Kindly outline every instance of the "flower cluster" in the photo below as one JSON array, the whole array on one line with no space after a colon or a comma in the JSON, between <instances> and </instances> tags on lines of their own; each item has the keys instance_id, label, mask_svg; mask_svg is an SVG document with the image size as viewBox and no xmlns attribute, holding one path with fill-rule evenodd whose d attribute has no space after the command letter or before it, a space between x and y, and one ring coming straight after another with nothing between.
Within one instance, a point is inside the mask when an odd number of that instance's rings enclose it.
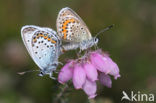
<instances>
[{"instance_id":1,"label":"flower cluster","mask_svg":"<svg viewBox=\"0 0 156 103\"><path fill-rule=\"evenodd\" d=\"M74 60L70 60L61 70L59 73L58 77L58 81L62 84L66 83L67 81L72 79L73 84L75 89L83 89L85 93L90 97L88 98L94 98L96 95L96 90L97 88L96 81L99 80L101 84L107 87L111 88L112 83L111 79L109 75L113 75L116 80L119 76L120 78L119 69L117 65L109 56L109 55L104 53L100 50L95 50L97 51L92 51L88 53L85 54L84 57Z\"/></svg>"}]
</instances>

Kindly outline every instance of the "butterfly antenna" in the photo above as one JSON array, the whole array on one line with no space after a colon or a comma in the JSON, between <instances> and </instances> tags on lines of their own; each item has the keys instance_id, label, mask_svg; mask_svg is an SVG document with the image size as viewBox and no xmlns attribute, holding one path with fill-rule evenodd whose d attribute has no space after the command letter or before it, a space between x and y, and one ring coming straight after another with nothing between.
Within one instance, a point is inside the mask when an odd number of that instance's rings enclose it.
<instances>
[{"instance_id":1,"label":"butterfly antenna","mask_svg":"<svg viewBox=\"0 0 156 103\"><path fill-rule=\"evenodd\" d=\"M16 74L23 75L26 73L31 72L41 71L39 70L28 70L30 71L19 72Z\"/></svg>"},{"instance_id":2,"label":"butterfly antenna","mask_svg":"<svg viewBox=\"0 0 156 103\"><path fill-rule=\"evenodd\" d=\"M110 29L115 25L113 24L109 26L97 33L95 37L96 37L100 34Z\"/></svg>"}]
</instances>

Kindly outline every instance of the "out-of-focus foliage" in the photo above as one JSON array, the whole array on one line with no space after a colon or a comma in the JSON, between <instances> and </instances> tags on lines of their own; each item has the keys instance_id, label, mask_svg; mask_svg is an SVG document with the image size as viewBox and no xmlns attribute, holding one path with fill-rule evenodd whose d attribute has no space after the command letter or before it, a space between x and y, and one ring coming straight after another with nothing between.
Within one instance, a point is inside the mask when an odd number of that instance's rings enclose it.
<instances>
[{"instance_id":1,"label":"out-of-focus foliage","mask_svg":"<svg viewBox=\"0 0 156 103\"><path fill-rule=\"evenodd\" d=\"M111 89L106 88L99 85L98 95L95 101L91 101L89 102L106 103L116 103L120 102L123 90L127 91L128 93L132 90L137 92L138 91L145 93L156 93L156 34L156 0L1 0L0 3L0 58L0 103L51 103L59 90L57 81L52 80L47 77L38 77L36 73L28 73L22 76L17 75L17 72L22 71L37 69L38 68L30 57L23 44L20 33L21 26L30 24L42 26L50 27L56 30L56 20L58 13L60 9L67 6L71 8L79 14L85 22L91 31L93 36L102 29L106 27L111 24L115 24L115 27L99 36L100 40L98 46L104 51L108 51L112 58L118 65L120 69L121 76L118 80L114 81ZM82 91L71 90L66 98L70 103L88 103L87 96ZM60 57L60 61L63 62L67 59L75 56L75 51L70 51Z\"/></svg>"}]
</instances>

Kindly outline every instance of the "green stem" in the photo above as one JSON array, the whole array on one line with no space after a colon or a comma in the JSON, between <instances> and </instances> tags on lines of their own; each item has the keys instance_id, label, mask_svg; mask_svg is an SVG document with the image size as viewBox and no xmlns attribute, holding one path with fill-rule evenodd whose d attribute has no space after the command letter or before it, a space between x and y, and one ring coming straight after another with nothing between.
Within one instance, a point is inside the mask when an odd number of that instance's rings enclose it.
<instances>
[{"instance_id":1,"label":"green stem","mask_svg":"<svg viewBox=\"0 0 156 103\"><path fill-rule=\"evenodd\" d=\"M62 99L61 98L65 92L67 90L68 86L66 83L62 89L61 87L61 90L57 95L53 102L54 103L60 103L58 102Z\"/></svg>"}]
</instances>

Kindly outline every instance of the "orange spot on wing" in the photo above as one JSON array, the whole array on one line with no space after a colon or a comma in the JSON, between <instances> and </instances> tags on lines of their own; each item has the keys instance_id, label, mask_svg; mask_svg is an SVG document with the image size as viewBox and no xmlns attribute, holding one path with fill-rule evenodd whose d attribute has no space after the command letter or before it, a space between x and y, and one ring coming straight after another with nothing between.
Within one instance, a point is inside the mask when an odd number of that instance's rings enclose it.
<instances>
[{"instance_id":1,"label":"orange spot on wing","mask_svg":"<svg viewBox=\"0 0 156 103\"><path fill-rule=\"evenodd\" d=\"M76 20L72 19L71 18L71 22L74 22Z\"/></svg>"},{"instance_id":2,"label":"orange spot on wing","mask_svg":"<svg viewBox=\"0 0 156 103\"><path fill-rule=\"evenodd\" d=\"M66 33L67 30L65 29L61 32Z\"/></svg>"},{"instance_id":3,"label":"orange spot on wing","mask_svg":"<svg viewBox=\"0 0 156 103\"><path fill-rule=\"evenodd\" d=\"M51 42L55 44L56 42L57 41L51 40Z\"/></svg>"},{"instance_id":4,"label":"orange spot on wing","mask_svg":"<svg viewBox=\"0 0 156 103\"><path fill-rule=\"evenodd\" d=\"M47 38L48 41L52 40L50 39L52 38Z\"/></svg>"},{"instance_id":5,"label":"orange spot on wing","mask_svg":"<svg viewBox=\"0 0 156 103\"><path fill-rule=\"evenodd\" d=\"M35 37L38 38L39 38L39 34L38 36Z\"/></svg>"},{"instance_id":6,"label":"orange spot on wing","mask_svg":"<svg viewBox=\"0 0 156 103\"><path fill-rule=\"evenodd\" d=\"M63 24L62 30L64 31L62 31L64 36L63 37L65 40L67 36L67 29L66 31L67 25L69 22L74 22L76 20L72 19L67 19L69 20L66 20Z\"/></svg>"},{"instance_id":7,"label":"orange spot on wing","mask_svg":"<svg viewBox=\"0 0 156 103\"><path fill-rule=\"evenodd\" d=\"M33 43L34 42L38 41L35 39L37 38L33 39Z\"/></svg>"},{"instance_id":8,"label":"orange spot on wing","mask_svg":"<svg viewBox=\"0 0 156 103\"><path fill-rule=\"evenodd\" d=\"M66 33L64 33L64 37L62 38L66 39L67 37L66 38Z\"/></svg>"},{"instance_id":9,"label":"orange spot on wing","mask_svg":"<svg viewBox=\"0 0 156 103\"><path fill-rule=\"evenodd\" d=\"M45 40L46 38L47 40L48 36L43 36Z\"/></svg>"},{"instance_id":10,"label":"orange spot on wing","mask_svg":"<svg viewBox=\"0 0 156 103\"><path fill-rule=\"evenodd\" d=\"M43 34L38 35L41 37L43 37Z\"/></svg>"}]
</instances>

